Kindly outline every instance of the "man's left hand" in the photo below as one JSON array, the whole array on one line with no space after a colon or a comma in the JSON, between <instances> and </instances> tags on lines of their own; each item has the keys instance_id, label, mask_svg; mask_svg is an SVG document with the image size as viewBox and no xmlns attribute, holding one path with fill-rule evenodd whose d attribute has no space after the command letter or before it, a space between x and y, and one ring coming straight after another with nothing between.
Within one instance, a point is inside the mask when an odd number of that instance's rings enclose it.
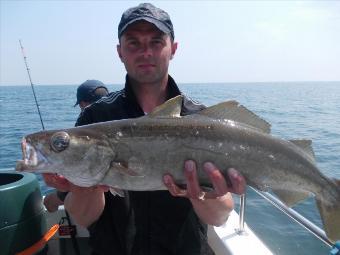
<instances>
[{"instance_id":1,"label":"man's left hand","mask_svg":"<svg viewBox=\"0 0 340 255\"><path fill-rule=\"evenodd\" d=\"M192 203L196 213L205 223L213 225L222 225L226 220L231 210L233 210L234 204L230 193L241 194L245 193L246 183L244 177L236 170L232 168L228 168L226 179L219 169L215 165L210 162L206 162L203 167L211 182L213 189L209 191L204 190L200 185L198 180L196 163L192 160L187 160L184 165L184 172L187 183L186 189L183 189L176 185L173 177L169 174L164 175L164 183L167 187L170 193L174 196L189 198Z\"/></svg>"}]
</instances>

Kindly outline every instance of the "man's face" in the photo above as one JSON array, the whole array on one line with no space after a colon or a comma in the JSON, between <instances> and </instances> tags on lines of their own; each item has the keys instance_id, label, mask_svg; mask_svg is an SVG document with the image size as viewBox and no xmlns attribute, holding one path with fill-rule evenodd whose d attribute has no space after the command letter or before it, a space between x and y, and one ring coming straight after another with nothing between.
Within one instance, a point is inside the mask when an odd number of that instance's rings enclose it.
<instances>
[{"instance_id":1,"label":"man's face","mask_svg":"<svg viewBox=\"0 0 340 255\"><path fill-rule=\"evenodd\" d=\"M169 61L175 53L177 48L177 43L172 42L169 35L165 34L152 24L145 21L139 21L130 25L124 32L120 39L120 45L117 46L117 50L120 58L124 64L130 78L140 83L155 83L161 81L168 73Z\"/></svg>"},{"instance_id":2,"label":"man's face","mask_svg":"<svg viewBox=\"0 0 340 255\"><path fill-rule=\"evenodd\" d=\"M85 107L91 104L90 102L85 101L81 101L79 102L79 106L81 110L82 111L83 111Z\"/></svg>"}]
</instances>

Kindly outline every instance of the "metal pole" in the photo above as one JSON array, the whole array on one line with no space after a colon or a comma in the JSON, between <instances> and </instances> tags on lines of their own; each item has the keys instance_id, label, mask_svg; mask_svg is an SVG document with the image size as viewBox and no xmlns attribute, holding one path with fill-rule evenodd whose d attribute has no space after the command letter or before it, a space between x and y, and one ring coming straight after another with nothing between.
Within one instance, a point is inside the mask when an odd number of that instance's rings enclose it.
<instances>
[{"instance_id":1,"label":"metal pole","mask_svg":"<svg viewBox=\"0 0 340 255\"><path fill-rule=\"evenodd\" d=\"M246 194L242 194L240 197L240 204L239 221L239 228L237 232L239 233L237 234L243 234L245 231L244 227L245 215L246 196Z\"/></svg>"},{"instance_id":2,"label":"metal pole","mask_svg":"<svg viewBox=\"0 0 340 255\"><path fill-rule=\"evenodd\" d=\"M332 241L330 241L323 230L310 221L294 210L288 207L284 204L278 199L272 195L268 193L258 191L255 189L251 187L255 192L264 198L273 205L288 216L306 229L313 234L327 245L331 247L333 246L333 245Z\"/></svg>"}]
</instances>

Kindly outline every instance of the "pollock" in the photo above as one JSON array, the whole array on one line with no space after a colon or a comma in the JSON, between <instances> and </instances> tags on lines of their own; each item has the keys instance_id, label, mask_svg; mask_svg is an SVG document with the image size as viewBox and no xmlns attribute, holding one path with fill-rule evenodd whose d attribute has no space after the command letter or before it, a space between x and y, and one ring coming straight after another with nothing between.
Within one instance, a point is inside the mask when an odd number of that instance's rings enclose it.
<instances>
[{"instance_id":1,"label":"pollock","mask_svg":"<svg viewBox=\"0 0 340 255\"><path fill-rule=\"evenodd\" d=\"M212 161L222 172L233 166L245 177L247 184L263 191L272 190L286 205L291 206L311 195L315 197L326 233L331 240L340 240L340 190L339 181L329 179L317 168L310 140L293 140L287 141L270 135L270 124L235 101L222 102L191 115L181 116L182 97L178 96L166 102L147 115L139 118L105 122L67 129L44 131L28 135L22 140L23 159L17 162L16 170L40 173L56 173L62 175L74 184L81 186L107 185L117 189L142 191L161 190L166 189L161 178L166 173L170 173L178 184L185 184L183 169L184 161L191 158L197 162L199 179L202 186L211 185L202 168L203 162Z\"/></svg>"}]
</instances>

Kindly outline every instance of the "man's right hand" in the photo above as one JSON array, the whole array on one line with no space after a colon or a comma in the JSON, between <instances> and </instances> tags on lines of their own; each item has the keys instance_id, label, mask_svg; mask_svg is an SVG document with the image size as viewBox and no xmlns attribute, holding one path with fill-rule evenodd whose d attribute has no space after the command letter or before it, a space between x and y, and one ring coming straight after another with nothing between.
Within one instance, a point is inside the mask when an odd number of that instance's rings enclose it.
<instances>
[{"instance_id":1,"label":"man's right hand","mask_svg":"<svg viewBox=\"0 0 340 255\"><path fill-rule=\"evenodd\" d=\"M103 212L105 205L105 198L104 193L110 189L106 186L80 187L70 182L62 176L54 174L43 174L43 177L47 185L55 188L60 191L65 192L69 192L65 198L64 203L65 208L70 214L77 224L82 226L87 227L97 220Z\"/></svg>"},{"instance_id":2,"label":"man's right hand","mask_svg":"<svg viewBox=\"0 0 340 255\"><path fill-rule=\"evenodd\" d=\"M48 173L47 173L42 174L42 175L47 186L53 187L60 191L65 192L71 191L72 187L77 185L74 185L65 178L62 176L56 174Z\"/></svg>"},{"instance_id":3,"label":"man's right hand","mask_svg":"<svg viewBox=\"0 0 340 255\"><path fill-rule=\"evenodd\" d=\"M48 212L53 212L57 211L60 205L63 205L63 201L61 201L58 197L56 192L54 193L52 193L45 196L43 201L44 205Z\"/></svg>"}]
</instances>

